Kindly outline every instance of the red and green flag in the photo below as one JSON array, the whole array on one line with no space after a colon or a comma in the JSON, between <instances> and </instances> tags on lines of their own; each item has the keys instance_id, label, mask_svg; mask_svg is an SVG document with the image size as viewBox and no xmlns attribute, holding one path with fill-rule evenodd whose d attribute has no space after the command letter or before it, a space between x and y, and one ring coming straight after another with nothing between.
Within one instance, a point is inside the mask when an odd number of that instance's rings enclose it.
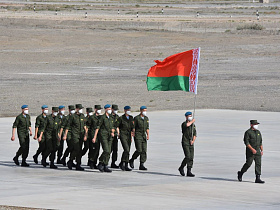
<instances>
[{"instance_id":1,"label":"red and green flag","mask_svg":"<svg viewBox=\"0 0 280 210\"><path fill-rule=\"evenodd\" d=\"M200 48L195 49L173 55L166 58L163 61L155 60L157 64L151 67L148 73L147 78L147 87L149 91L152 90L164 91L181 90L197 94L197 89L199 66Z\"/></svg>"}]
</instances>

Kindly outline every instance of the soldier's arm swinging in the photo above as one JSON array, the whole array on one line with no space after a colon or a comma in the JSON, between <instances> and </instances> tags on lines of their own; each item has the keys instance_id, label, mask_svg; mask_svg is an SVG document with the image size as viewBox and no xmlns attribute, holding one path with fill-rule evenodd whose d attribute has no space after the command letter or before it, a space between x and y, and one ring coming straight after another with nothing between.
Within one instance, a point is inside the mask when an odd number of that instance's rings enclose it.
<instances>
[{"instance_id":1,"label":"soldier's arm swinging","mask_svg":"<svg viewBox=\"0 0 280 210\"><path fill-rule=\"evenodd\" d=\"M15 136L16 128L13 128L12 131L12 135L11 140L14 141L15 140Z\"/></svg>"},{"instance_id":2,"label":"soldier's arm swinging","mask_svg":"<svg viewBox=\"0 0 280 210\"><path fill-rule=\"evenodd\" d=\"M84 140L85 141L87 141L88 130L87 126L84 126L85 131Z\"/></svg>"},{"instance_id":3,"label":"soldier's arm swinging","mask_svg":"<svg viewBox=\"0 0 280 210\"><path fill-rule=\"evenodd\" d=\"M99 129L98 127L95 131L95 134L93 139L92 140L93 143L97 142L96 141L97 136Z\"/></svg>"},{"instance_id":4,"label":"soldier's arm swinging","mask_svg":"<svg viewBox=\"0 0 280 210\"><path fill-rule=\"evenodd\" d=\"M251 153L256 154L256 150L249 144L248 143L247 148L248 148L253 152Z\"/></svg>"},{"instance_id":5,"label":"soldier's arm swinging","mask_svg":"<svg viewBox=\"0 0 280 210\"><path fill-rule=\"evenodd\" d=\"M29 127L29 133L31 137L32 135L32 129L33 128Z\"/></svg>"},{"instance_id":6,"label":"soldier's arm swinging","mask_svg":"<svg viewBox=\"0 0 280 210\"><path fill-rule=\"evenodd\" d=\"M39 139L38 137L38 142L41 142L43 134L43 130L40 134Z\"/></svg>"},{"instance_id":7,"label":"soldier's arm swinging","mask_svg":"<svg viewBox=\"0 0 280 210\"><path fill-rule=\"evenodd\" d=\"M260 147L261 151L261 155L263 155L263 146L261 145Z\"/></svg>"},{"instance_id":8,"label":"soldier's arm swinging","mask_svg":"<svg viewBox=\"0 0 280 210\"><path fill-rule=\"evenodd\" d=\"M146 132L147 136L147 140L149 140L149 129L147 129Z\"/></svg>"},{"instance_id":9,"label":"soldier's arm swinging","mask_svg":"<svg viewBox=\"0 0 280 210\"><path fill-rule=\"evenodd\" d=\"M34 140L37 140L38 131L38 127L35 127L35 129Z\"/></svg>"}]
</instances>

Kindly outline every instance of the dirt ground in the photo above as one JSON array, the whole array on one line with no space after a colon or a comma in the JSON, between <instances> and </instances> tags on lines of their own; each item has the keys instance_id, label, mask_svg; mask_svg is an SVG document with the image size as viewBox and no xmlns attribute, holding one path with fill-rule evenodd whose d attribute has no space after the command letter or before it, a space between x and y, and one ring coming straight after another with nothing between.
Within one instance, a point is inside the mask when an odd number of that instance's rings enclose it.
<instances>
[{"instance_id":1,"label":"dirt ground","mask_svg":"<svg viewBox=\"0 0 280 210\"><path fill-rule=\"evenodd\" d=\"M280 111L280 79L279 61L280 55L279 47L280 41L280 3L276 2L269 4L233 2L223 2L171 3L165 2L148 4L144 1L131 3L116 1L106 2L94 1L1 1L0 6L0 89L0 117L13 116L19 113L21 104L28 104L32 115L40 114L40 105L45 104L53 106L81 103L86 107L96 104L117 103L121 108L129 104L135 112L142 105L147 105L149 110L192 110L194 105L194 94L180 91L158 92L148 92L146 86L146 76L150 67L154 65L154 60L161 60L173 54L195 48L201 47L201 55L196 108L204 109L223 109ZM254 28L242 30L245 25ZM260 20L255 16L258 9Z\"/></svg>"}]
</instances>

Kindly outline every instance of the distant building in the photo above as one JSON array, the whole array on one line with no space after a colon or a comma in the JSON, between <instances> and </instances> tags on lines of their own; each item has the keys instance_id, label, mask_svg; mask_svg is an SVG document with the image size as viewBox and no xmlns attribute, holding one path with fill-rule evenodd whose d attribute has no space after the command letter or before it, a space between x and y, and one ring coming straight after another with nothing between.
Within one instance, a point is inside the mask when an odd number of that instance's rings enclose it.
<instances>
[{"instance_id":1,"label":"distant building","mask_svg":"<svg viewBox=\"0 0 280 210\"><path fill-rule=\"evenodd\" d=\"M259 3L269 3L269 0L259 0Z\"/></svg>"}]
</instances>

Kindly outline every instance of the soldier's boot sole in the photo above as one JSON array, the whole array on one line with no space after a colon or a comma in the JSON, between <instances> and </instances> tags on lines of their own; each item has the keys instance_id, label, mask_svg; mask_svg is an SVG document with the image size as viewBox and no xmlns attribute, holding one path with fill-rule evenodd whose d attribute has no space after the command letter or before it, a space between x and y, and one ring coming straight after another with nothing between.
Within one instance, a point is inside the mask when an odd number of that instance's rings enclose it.
<instances>
[{"instance_id":1,"label":"soldier's boot sole","mask_svg":"<svg viewBox=\"0 0 280 210\"><path fill-rule=\"evenodd\" d=\"M16 165L19 165L19 162L17 157L14 157L13 160Z\"/></svg>"}]
</instances>

